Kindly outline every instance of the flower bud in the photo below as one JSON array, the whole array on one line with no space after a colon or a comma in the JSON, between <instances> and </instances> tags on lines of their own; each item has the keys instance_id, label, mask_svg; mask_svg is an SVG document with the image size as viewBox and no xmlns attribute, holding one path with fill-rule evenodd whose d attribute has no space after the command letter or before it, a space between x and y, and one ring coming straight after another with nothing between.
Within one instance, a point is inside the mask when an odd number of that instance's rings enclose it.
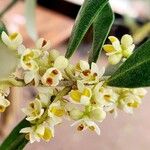
<instances>
[{"instance_id":1,"label":"flower bud","mask_svg":"<svg viewBox=\"0 0 150 150\"><path fill-rule=\"evenodd\" d=\"M122 54L117 54L113 55L110 55L108 59L108 60L110 64L115 65L120 62L121 58L122 58Z\"/></svg>"},{"instance_id":2,"label":"flower bud","mask_svg":"<svg viewBox=\"0 0 150 150\"><path fill-rule=\"evenodd\" d=\"M54 49L50 51L49 54L50 61L55 61L55 59L59 56L59 52L56 50Z\"/></svg>"},{"instance_id":3,"label":"flower bud","mask_svg":"<svg viewBox=\"0 0 150 150\"><path fill-rule=\"evenodd\" d=\"M98 108L93 110L90 112L90 117L92 120L99 121L103 121L104 120L106 116L106 112L101 109L102 108Z\"/></svg>"},{"instance_id":4,"label":"flower bud","mask_svg":"<svg viewBox=\"0 0 150 150\"><path fill-rule=\"evenodd\" d=\"M83 114L80 110L76 109L72 109L70 112L70 116L73 120L77 120L81 119L81 118Z\"/></svg>"},{"instance_id":5,"label":"flower bud","mask_svg":"<svg viewBox=\"0 0 150 150\"><path fill-rule=\"evenodd\" d=\"M40 38L38 41L37 39L36 46L37 49L48 50L50 47L50 42L45 40L44 38Z\"/></svg>"},{"instance_id":6,"label":"flower bud","mask_svg":"<svg viewBox=\"0 0 150 150\"><path fill-rule=\"evenodd\" d=\"M54 63L54 67L58 68L59 69L65 69L68 65L68 58L67 60L64 56L60 56L58 57L57 57Z\"/></svg>"}]
</instances>

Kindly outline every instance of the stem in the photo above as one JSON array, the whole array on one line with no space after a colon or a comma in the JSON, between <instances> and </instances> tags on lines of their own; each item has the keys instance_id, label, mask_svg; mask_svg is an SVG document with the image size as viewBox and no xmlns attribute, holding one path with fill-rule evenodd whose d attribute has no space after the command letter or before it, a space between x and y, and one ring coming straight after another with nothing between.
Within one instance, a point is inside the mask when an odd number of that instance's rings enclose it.
<instances>
[{"instance_id":1,"label":"stem","mask_svg":"<svg viewBox=\"0 0 150 150\"><path fill-rule=\"evenodd\" d=\"M18 0L12 0L0 13L0 19L10 8L14 5L15 5Z\"/></svg>"},{"instance_id":2,"label":"stem","mask_svg":"<svg viewBox=\"0 0 150 150\"><path fill-rule=\"evenodd\" d=\"M59 100L64 96L68 94L68 93L71 89L71 87L65 87L64 89L57 94L53 102L55 102ZM43 115L40 119L40 120L37 121L36 124L40 124L44 122L46 120L48 112L49 107L51 103L51 100L47 107Z\"/></svg>"}]
</instances>

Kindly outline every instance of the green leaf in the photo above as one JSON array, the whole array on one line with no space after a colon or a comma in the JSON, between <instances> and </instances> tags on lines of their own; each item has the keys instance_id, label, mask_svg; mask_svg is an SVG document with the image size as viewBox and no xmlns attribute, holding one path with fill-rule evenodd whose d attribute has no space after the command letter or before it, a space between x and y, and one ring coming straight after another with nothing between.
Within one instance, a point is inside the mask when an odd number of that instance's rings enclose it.
<instances>
[{"instance_id":1,"label":"green leaf","mask_svg":"<svg viewBox=\"0 0 150 150\"><path fill-rule=\"evenodd\" d=\"M96 62L98 58L102 48L103 44L104 44L109 33L111 28L114 21L114 14L109 3L102 9L103 10L99 12L95 19L93 23L93 41L92 48L90 52L89 59L89 63L91 64L92 62Z\"/></svg>"},{"instance_id":2,"label":"green leaf","mask_svg":"<svg viewBox=\"0 0 150 150\"><path fill-rule=\"evenodd\" d=\"M0 150L22 150L24 146L28 143L28 140L25 139L25 135L20 133L19 133L22 128L30 126L30 124L27 120L23 119L12 131L9 135L0 146Z\"/></svg>"},{"instance_id":3,"label":"green leaf","mask_svg":"<svg viewBox=\"0 0 150 150\"><path fill-rule=\"evenodd\" d=\"M12 50L7 47L1 42L0 43L0 79L1 81L4 77L5 79L7 78L11 75L10 74L14 72L18 64L18 60L16 52Z\"/></svg>"},{"instance_id":4,"label":"green leaf","mask_svg":"<svg viewBox=\"0 0 150 150\"><path fill-rule=\"evenodd\" d=\"M68 46L66 54L66 58L70 58L74 52L78 47L81 42L81 41L89 28L93 22L98 13L102 10L105 5L107 4L108 0L85 0L79 12L77 17L72 31L70 40Z\"/></svg>"},{"instance_id":5,"label":"green leaf","mask_svg":"<svg viewBox=\"0 0 150 150\"><path fill-rule=\"evenodd\" d=\"M6 27L4 23L0 20L0 41L1 39L1 34L4 30L7 34L8 33Z\"/></svg>"},{"instance_id":6,"label":"green leaf","mask_svg":"<svg viewBox=\"0 0 150 150\"><path fill-rule=\"evenodd\" d=\"M36 1L37 0L26 0L25 3L25 10L26 24L27 31L29 35L34 41L37 40L38 35L37 37L36 25L35 16Z\"/></svg>"},{"instance_id":7,"label":"green leaf","mask_svg":"<svg viewBox=\"0 0 150 150\"><path fill-rule=\"evenodd\" d=\"M108 84L109 86L122 87L132 88L141 87L145 87L150 86L150 39L147 41L142 45L138 48L137 49L120 67L108 80Z\"/></svg>"}]
</instances>

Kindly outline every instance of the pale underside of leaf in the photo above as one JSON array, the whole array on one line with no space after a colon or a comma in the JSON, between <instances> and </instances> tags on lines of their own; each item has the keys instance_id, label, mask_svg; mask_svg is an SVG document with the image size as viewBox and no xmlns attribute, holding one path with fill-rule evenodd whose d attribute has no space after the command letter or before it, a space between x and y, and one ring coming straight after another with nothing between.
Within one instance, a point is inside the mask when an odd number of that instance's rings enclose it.
<instances>
[{"instance_id":1,"label":"pale underside of leaf","mask_svg":"<svg viewBox=\"0 0 150 150\"><path fill-rule=\"evenodd\" d=\"M27 31L29 35L34 41L37 40L38 37L36 29L36 24L35 15L36 1L37 0L26 0L25 3L25 10L26 24Z\"/></svg>"},{"instance_id":2,"label":"pale underside of leaf","mask_svg":"<svg viewBox=\"0 0 150 150\"><path fill-rule=\"evenodd\" d=\"M17 66L18 61L17 54L16 52L8 48L1 42L0 43L0 80L4 78L8 78L15 70Z\"/></svg>"}]
</instances>

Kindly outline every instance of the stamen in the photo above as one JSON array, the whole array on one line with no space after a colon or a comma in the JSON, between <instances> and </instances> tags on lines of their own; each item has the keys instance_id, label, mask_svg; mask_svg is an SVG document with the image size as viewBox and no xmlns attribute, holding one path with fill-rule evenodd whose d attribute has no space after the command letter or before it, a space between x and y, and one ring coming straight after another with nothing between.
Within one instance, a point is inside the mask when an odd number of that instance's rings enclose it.
<instances>
[{"instance_id":1,"label":"stamen","mask_svg":"<svg viewBox=\"0 0 150 150\"><path fill-rule=\"evenodd\" d=\"M87 76L92 72L90 70L86 70L82 72L83 74L83 75Z\"/></svg>"},{"instance_id":2,"label":"stamen","mask_svg":"<svg viewBox=\"0 0 150 150\"><path fill-rule=\"evenodd\" d=\"M50 78L47 78L46 82L48 85L52 85L53 81L52 78L48 77Z\"/></svg>"},{"instance_id":3,"label":"stamen","mask_svg":"<svg viewBox=\"0 0 150 150\"><path fill-rule=\"evenodd\" d=\"M58 74L58 71L56 69L51 72L56 75Z\"/></svg>"},{"instance_id":4,"label":"stamen","mask_svg":"<svg viewBox=\"0 0 150 150\"><path fill-rule=\"evenodd\" d=\"M77 129L78 131L82 131L84 129L84 125L82 124L78 126Z\"/></svg>"},{"instance_id":5,"label":"stamen","mask_svg":"<svg viewBox=\"0 0 150 150\"><path fill-rule=\"evenodd\" d=\"M43 40L42 47L46 45L47 43L47 41L45 40Z\"/></svg>"}]
</instances>

